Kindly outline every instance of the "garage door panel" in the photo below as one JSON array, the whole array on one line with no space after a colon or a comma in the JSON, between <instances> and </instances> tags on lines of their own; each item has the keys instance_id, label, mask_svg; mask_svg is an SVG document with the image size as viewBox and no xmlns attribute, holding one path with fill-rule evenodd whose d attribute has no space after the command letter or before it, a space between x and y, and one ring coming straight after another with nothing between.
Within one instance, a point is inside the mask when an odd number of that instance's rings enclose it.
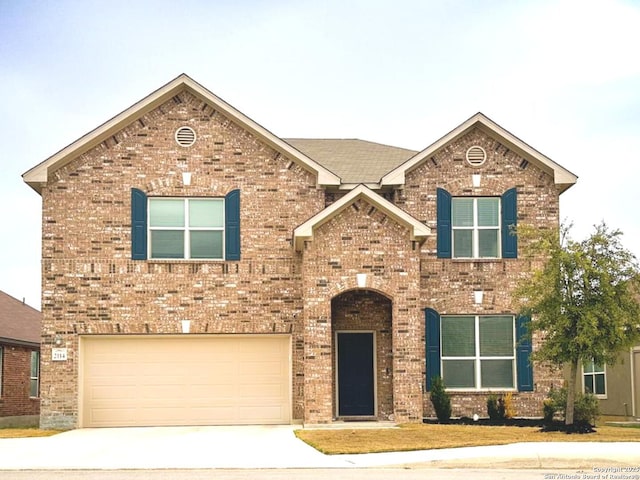
<instances>
[{"instance_id":1,"label":"garage door panel","mask_svg":"<svg viewBox=\"0 0 640 480\"><path fill-rule=\"evenodd\" d=\"M136 336L82 337L81 412L83 426L204 425L213 424L289 423L291 419L291 374L289 337L283 336L194 336L150 337Z\"/></svg>"}]
</instances>

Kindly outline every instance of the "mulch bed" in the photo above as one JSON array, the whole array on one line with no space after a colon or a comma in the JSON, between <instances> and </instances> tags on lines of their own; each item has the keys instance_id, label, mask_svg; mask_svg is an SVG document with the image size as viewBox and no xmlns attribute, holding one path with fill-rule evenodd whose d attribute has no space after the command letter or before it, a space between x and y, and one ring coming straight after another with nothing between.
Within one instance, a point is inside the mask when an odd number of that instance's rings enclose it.
<instances>
[{"instance_id":1,"label":"mulch bed","mask_svg":"<svg viewBox=\"0 0 640 480\"><path fill-rule=\"evenodd\" d=\"M551 423L545 423L544 419L540 418L518 418L506 419L502 421L496 421L489 418L479 418L478 420L468 417L456 417L442 422L434 418L424 418L422 423L429 424L471 425L492 426L538 427L543 432L564 432L568 434L576 433L581 434L596 432L594 426L588 423L578 423L568 426L560 421L554 421Z\"/></svg>"}]
</instances>

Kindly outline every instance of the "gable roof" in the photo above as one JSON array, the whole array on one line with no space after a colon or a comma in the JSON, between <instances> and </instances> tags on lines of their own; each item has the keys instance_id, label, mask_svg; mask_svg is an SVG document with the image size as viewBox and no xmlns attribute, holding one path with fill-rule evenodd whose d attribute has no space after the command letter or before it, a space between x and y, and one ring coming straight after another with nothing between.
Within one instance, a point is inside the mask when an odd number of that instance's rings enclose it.
<instances>
[{"instance_id":1,"label":"gable roof","mask_svg":"<svg viewBox=\"0 0 640 480\"><path fill-rule=\"evenodd\" d=\"M35 346L40 345L42 315L39 311L5 293L0 290L0 343L8 343L25 344Z\"/></svg>"},{"instance_id":2,"label":"gable roof","mask_svg":"<svg viewBox=\"0 0 640 480\"><path fill-rule=\"evenodd\" d=\"M377 185L382 177L391 170L415 155L417 151L356 139L298 139L285 139L285 141L339 176L344 184L362 184Z\"/></svg>"},{"instance_id":3,"label":"gable roof","mask_svg":"<svg viewBox=\"0 0 640 480\"><path fill-rule=\"evenodd\" d=\"M317 175L317 183L321 185L340 185L340 178L326 168L294 148L231 106L185 74L181 75L90 132L23 174L23 180L39 193L47 181L48 175L99 144L139 118L183 91L187 91L210 105L225 116L252 133L277 151L291 159L307 170Z\"/></svg>"},{"instance_id":4,"label":"gable roof","mask_svg":"<svg viewBox=\"0 0 640 480\"><path fill-rule=\"evenodd\" d=\"M374 192L361 183L340 199L321 211L299 226L294 229L293 241L296 250L301 251L304 245L304 241L312 239L316 229L338 215L345 209L359 199L362 198L399 223L406 226L411 231L411 240L421 240L425 237L431 234L431 229L426 225L416 219L395 205Z\"/></svg>"},{"instance_id":5,"label":"gable roof","mask_svg":"<svg viewBox=\"0 0 640 480\"><path fill-rule=\"evenodd\" d=\"M447 134L413 157L395 168L382 177L380 186L386 186L401 185L405 183L405 175L426 161L440 149L449 143L454 141L463 136L473 129L477 128L552 176L556 185L561 193L577 182L577 176L530 146L479 112Z\"/></svg>"}]
</instances>

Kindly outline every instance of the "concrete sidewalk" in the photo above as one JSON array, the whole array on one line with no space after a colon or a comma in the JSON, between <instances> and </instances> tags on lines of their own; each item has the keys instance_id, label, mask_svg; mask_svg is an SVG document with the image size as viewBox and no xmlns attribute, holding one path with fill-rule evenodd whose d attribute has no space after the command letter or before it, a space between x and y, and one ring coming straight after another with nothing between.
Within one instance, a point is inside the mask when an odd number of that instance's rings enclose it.
<instances>
[{"instance_id":1,"label":"concrete sidewalk","mask_svg":"<svg viewBox=\"0 0 640 480\"><path fill-rule=\"evenodd\" d=\"M217 427L168 427L89 429L72 430L51 437L37 438L0 439L0 470L97 469L111 470L134 469L283 468L361 468L399 466L414 468L445 467L538 468L551 469L555 468L586 469L608 466L625 466L640 467L640 443L601 443L587 442L565 443L524 443L500 446L352 455L324 455L296 438L293 432L298 426L221 426Z\"/></svg>"}]
</instances>

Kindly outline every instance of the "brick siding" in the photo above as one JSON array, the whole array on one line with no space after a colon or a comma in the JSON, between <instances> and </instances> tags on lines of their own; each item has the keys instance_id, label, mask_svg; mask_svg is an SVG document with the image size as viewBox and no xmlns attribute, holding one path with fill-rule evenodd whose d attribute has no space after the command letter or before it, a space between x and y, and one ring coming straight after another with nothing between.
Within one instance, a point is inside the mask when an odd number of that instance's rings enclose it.
<instances>
[{"instance_id":1,"label":"brick siding","mask_svg":"<svg viewBox=\"0 0 640 480\"><path fill-rule=\"evenodd\" d=\"M378 341L378 418L412 422L432 413L425 386L424 308L431 307L442 313L513 313L512 292L517 280L530 271L529 260L459 261L435 258L435 187L445 187L453 194L495 195L515 186L519 194L518 220L544 229L558 225L558 194L549 175L530 165L521 169L522 159L477 129L438 152L433 159L409 173L404 190L383 192L385 197L433 228L434 234L421 246L410 240L408 230L361 199L317 229L300 254L291 245L293 229L343 195L317 187L315 176L191 95L184 92L133 122L120 132L53 173L43 192L43 318L41 426L71 429L78 426L78 335L180 333L180 318L191 318L191 333L284 333L293 335L293 418L310 423L328 423L336 416L333 331L343 329L375 330ZM131 261L130 188L138 188L150 196L223 196L234 188L241 191L241 260L237 262L213 261ZM558 375L536 364L534 375L537 387L534 393L515 395L519 414L536 415L546 392ZM478 411L486 400L486 394L454 395L454 415ZM468 145L481 144L490 155L484 167L473 168L461 159ZM194 128L198 141L190 148L179 147L173 133L184 125ZM69 351L68 362L51 362L51 348L57 336ZM472 291L479 286L485 290L485 302L479 306L472 303ZM482 188L471 188L471 173L482 173ZM357 273L367 273L366 290L358 290ZM191 186L182 185L181 172L192 172Z\"/></svg>"},{"instance_id":2,"label":"brick siding","mask_svg":"<svg viewBox=\"0 0 640 480\"><path fill-rule=\"evenodd\" d=\"M40 399L30 397L31 353L34 349L22 346L2 344L0 346L2 350L2 388L0 394L0 417L31 415L38 415L40 411Z\"/></svg>"}]
</instances>

